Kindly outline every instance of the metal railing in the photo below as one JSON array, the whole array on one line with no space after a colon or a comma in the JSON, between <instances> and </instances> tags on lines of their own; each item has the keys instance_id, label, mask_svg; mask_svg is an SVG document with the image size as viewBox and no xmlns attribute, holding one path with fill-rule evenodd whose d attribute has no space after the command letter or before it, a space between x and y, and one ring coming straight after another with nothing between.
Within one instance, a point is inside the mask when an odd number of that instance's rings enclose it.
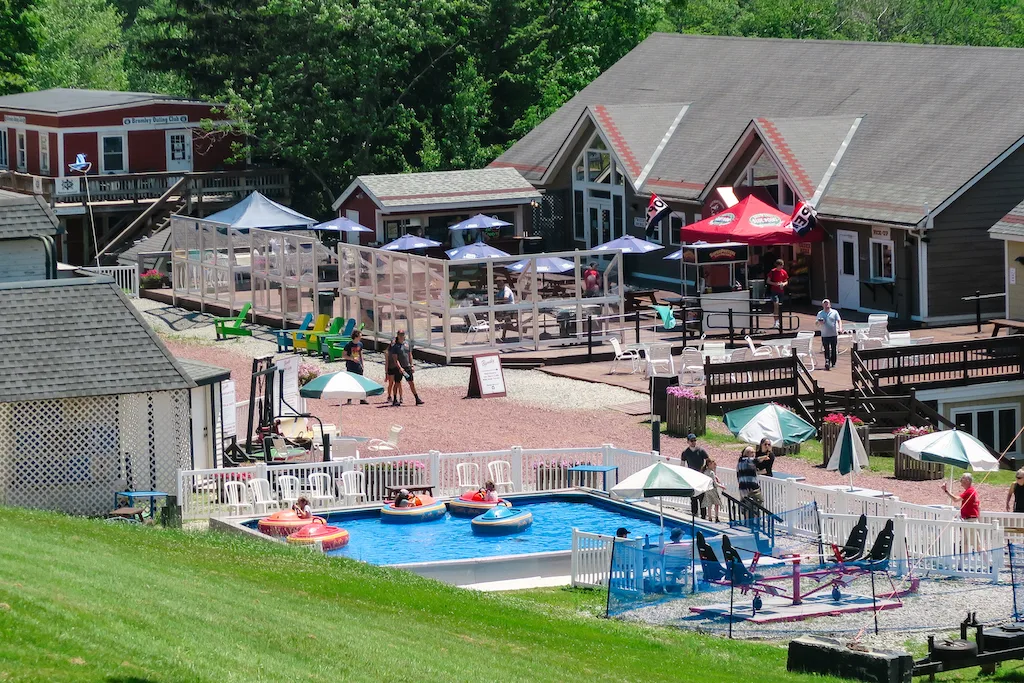
<instances>
[{"instance_id":1,"label":"metal railing","mask_svg":"<svg viewBox=\"0 0 1024 683\"><path fill-rule=\"evenodd\" d=\"M985 294L981 294L980 290L977 290L973 296L961 297L961 301L975 301L975 310L976 330L979 334L982 330L982 301L988 299L1001 298L1006 300L1007 292Z\"/></svg>"}]
</instances>

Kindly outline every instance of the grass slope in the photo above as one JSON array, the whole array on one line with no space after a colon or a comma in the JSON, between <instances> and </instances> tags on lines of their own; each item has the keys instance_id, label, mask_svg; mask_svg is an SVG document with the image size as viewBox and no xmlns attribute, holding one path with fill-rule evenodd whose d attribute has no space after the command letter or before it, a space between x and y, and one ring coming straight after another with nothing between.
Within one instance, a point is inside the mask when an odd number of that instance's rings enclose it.
<instances>
[{"instance_id":1,"label":"grass slope","mask_svg":"<svg viewBox=\"0 0 1024 683\"><path fill-rule=\"evenodd\" d=\"M39 512L0 508L0 681L128 681L381 680L467 681L497 676L506 681L621 680L779 681L832 679L787 675L784 649L593 618L594 596L572 591L542 593L528 598L465 591L406 574L233 536L118 525Z\"/></svg>"}]
</instances>

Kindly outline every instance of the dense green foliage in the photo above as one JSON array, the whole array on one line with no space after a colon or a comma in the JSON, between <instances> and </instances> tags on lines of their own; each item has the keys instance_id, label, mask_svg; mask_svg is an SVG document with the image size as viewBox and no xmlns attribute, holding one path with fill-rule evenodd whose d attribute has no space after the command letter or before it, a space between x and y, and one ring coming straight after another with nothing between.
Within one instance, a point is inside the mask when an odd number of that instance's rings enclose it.
<instances>
[{"instance_id":1,"label":"dense green foliage","mask_svg":"<svg viewBox=\"0 0 1024 683\"><path fill-rule=\"evenodd\" d=\"M599 601L570 591L550 591L528 599L461 590L408 574L235 536L163 530L0 508L0 681L388 681L411 676L422 680L459 681L499 678L504 681L695 681L688 671L704 682L812 680L827 683L836 679L787 675L785 649L597 618L592 614Z\"/></svg>"},{"instance_id":2,"label":"dense green foliage","mask_svg":"<svg viewBox=\"0 0 1024 683\"><path fill-rule=\"evenodd\" d=\"M125 88L185 94L225 102L251 148L237 151L291 168L303 209L321 211L356 173L476 167L484 164L538 123L655 30L742 36L896 41L1017 47L1024 45L1024 3L1013 0L417 0L0 0L0 92L55 86Z\"/></svg>"}]
</instances>

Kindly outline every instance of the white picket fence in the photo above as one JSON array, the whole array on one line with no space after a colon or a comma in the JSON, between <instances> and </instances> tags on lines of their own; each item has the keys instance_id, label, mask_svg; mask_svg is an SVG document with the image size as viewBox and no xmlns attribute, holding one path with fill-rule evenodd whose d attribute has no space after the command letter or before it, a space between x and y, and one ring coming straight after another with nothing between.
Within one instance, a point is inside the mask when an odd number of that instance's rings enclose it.
<instances>
[{"instance_id":1,"label":"white picket fence","mask_svg":"<svg viewBox=\"0 0 1024 683\"><path fill-rule=\"evenodd\" d=\"M139 294L139 274L137 266L95 266L93 267L84 267L83 270L113 278L115 282L126 294L132 298L138 298Z\"/></svg>"},{"instance_id":2,"label":"white picket fence","mask_svg":"<svg viewBox=\"0 0 1024 683\"><path fill-rule=\"evenodd\" d=\"M607 587L610 575L616 579L618 588L641 593L643 580L643 568L642 539L624 539L611 536L584 532L574 528L572 537L571 564L571 586L576 587L587 587L596 588ZM611 562L615 554L615 564Z\"/></svg>"},{"instance_id":3,"label":"white picket fence","mask_svg":"<svg viewBox=\"0 0 1024 683\"><path fill-rule=\"evenodd\" d=\"M974 578L987 578L996 583L1003 567L1005 538L1001 524L997 521L976 523L959 520L933 520L909 518L902 513L890 517L868 516L868 548L889 520L893 520L894 539L892 549L893 570L896 574L929 572L947 576ZM861 515L850 514L820 513L822 541L827 545L844 545ZM826 549L826 560L832 554Z\"/></svg>"}]
</instances>

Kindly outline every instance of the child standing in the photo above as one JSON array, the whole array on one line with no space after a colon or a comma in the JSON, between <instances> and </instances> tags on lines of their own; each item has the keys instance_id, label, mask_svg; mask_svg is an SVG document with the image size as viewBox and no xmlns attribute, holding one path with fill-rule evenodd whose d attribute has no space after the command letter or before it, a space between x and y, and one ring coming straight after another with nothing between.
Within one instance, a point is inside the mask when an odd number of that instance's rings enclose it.
<instances>
[{"instance_id":1,"label":"child standing","mask_svg":"<svg viewBox=\"0 0 1024 683\"><path fill-rule=\"evenodd\" d=\"M703 494L701 498L701 506L703 509L703 518L720 523L719 517L721 502L719 491L723 486L716 473L717 465L715 460L709 458L706 463L702 473L711 478L713 486L710 490Z\"/></svg>"}]
</instances>

